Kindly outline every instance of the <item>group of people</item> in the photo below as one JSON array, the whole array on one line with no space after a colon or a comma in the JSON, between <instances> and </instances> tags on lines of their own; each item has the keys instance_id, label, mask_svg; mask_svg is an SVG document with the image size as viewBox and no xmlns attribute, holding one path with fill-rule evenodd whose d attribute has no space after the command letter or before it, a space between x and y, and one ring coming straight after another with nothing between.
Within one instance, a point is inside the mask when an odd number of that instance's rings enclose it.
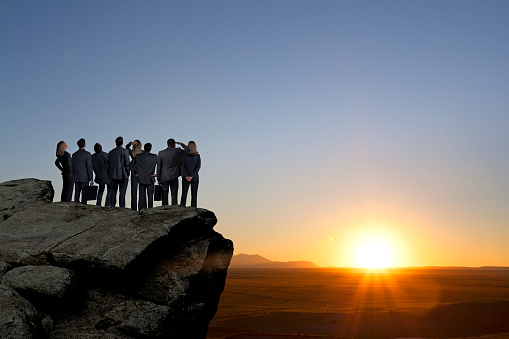
<instances>
[{"instance_id":1,"label":"group of people","mask_svg":"<svg viewBox=\"0 0 509 339\"><path fill-rule=\"evenodd\" d=\"M67 152L67 145L63 140L57 144L55 165L60 169L63 181L61 197L61 202L71 202L74 187L74 202L80 202L87 204L87 198L84 192L85 187L95 183L99 185L97 195L97 205L101 206L104 191L107 187L105 206L115 206L118 192L119 206L125 208L125 199L129 178L131 183L131 209L136 210L153 207L155 182L156 177L162 193L161 199L163 205L168 205L170 192L172 205L178 205L179 177L182 177L182 191L180 204L185 206L189 189L191 187L191 207L197 207L197 198L199 179L198 173L201 166L201 159L194 141L189 141L188 146L171 138L167 140L167 148L161 151L156 155L151 153L152 143L145 143L142 151L142 143L138 140L129 143L123 148L123 138L119 137L115 139L116 147L108 153L104 152L100 143L94 145L94 155L85 150L86 146L85 138L77 141L78 149L72 156ZM175 147L178 143L182 148Z\"/></svg>"}]
</instances>

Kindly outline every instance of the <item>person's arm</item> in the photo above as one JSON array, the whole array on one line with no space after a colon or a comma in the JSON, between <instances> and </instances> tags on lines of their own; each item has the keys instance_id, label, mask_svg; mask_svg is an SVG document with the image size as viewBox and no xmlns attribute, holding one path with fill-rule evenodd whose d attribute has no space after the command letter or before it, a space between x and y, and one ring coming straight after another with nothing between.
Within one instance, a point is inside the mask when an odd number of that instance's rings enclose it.
<instances>
[{"instance_id":1,"label":"person's arm","mask_svg":"<svg viewBox=\"0 0 509 339\"><path fill-rule=\"evenodd\" d=\"M132 160L132 152L131 148L130 148L133 143L131 142L129 142L126 146L126 150L128 150L129 155L131 158Z\"/></svg>"},{"instance_id":2,"label":"person's arm","mask_svg":"<svg viewBox=\"0 0 509 339\"><path fill-rule=\"evenodd\" d=\"M59 161L59 159L58 157L55 161L55 164L58 169L62 172L64 171L62 170L64 170Z\"/></svg>"},{"instance_id":3,"label":"person's arm","mask_svg":"<svg viewBox=\"0 0 509 339\"><path fill-rule=\"evenodd\" d=\"M198 157L196 166L194 170L194 173L195 177L198 177L198 171L200 170L201 166L201 158L199 154L197 154L196 157Z\"/></svg>"},{"instance_id":4,"label":"person's arm","mask_svg":"<svg viewBox=\"0 0 509 339\"><path fill-rule=\"evenodd\" d=\"M178 144L183 147L184 154L187 154L185 155L189 154L190 150L185 144L180 142L176 142L176 144Z\"/></svg>"},{"instance_id":5,"label":"person's arm","mask_svg":"<svg viewBox=\"0 0 509 339\"><path fill-rule=\"evenodd\" d=\"M88 176L89 181L92 186L93 183L93 168L91 156L90 154L87 154L86 163L87 170Z\"/></svg>"},{"instance_id":6,"label":"person's arm","mask_svg":"<svg viewBox=\"0 0 509 339\"><path fill-rule=\"evenodd\" d=\"M160 183L161 179L161 167L162 161L161 156L159 153L157 160L157 175L156 173L158 183Z\"/></svg>"}]
</instances>

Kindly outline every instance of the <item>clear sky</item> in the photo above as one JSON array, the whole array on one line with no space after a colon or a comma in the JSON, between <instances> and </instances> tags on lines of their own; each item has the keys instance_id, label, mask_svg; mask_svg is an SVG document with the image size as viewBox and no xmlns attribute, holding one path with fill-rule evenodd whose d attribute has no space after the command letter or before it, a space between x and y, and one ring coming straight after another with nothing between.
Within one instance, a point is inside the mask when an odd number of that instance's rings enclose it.
<instances>
[{"instance_id":1,"label":"clear sky","mask_svg":"<svg viewBox=\"0 0 509 339\"><path fill-rule=\"evenodd\" d=\"M195 140L202 158L198 206L214 211L219 220L216 230L235 242L235 253L259 254L272 260L309 260L323 266L356 266L356 251L365 241L379 240L391 248L394 266L454 265L465 266L509 265L509 1L264 1L0 1L0 181L30 177L52 180L59 201L62 177L54 165L56 142L66 140L70 153L77 151L76 140L85 137L90 152L97 141L109 152L117 136L153 143L155 152L165 148L168 137L184 142Z\"/></svg>"}]
</instances>

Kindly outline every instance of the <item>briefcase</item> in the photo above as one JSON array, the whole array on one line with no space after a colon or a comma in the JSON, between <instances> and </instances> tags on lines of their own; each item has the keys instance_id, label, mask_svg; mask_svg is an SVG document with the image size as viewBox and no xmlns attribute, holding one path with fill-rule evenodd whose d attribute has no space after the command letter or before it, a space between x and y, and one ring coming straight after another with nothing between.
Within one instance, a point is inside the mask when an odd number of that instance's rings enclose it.
<instances>
[{"instance_id":1,"label":"briefcase","mask_svg":"<svg viewBox=\"0 0 509 339\"><path fill-rule=\"evenodd\" d=\"M90 185L86 186L85 186L82 193L86 200L96 200L97 198L98 186Z\"/></svg>"},{"instance_id":2,"label":"briefcase","mask_svg":"<svg viewBox=\"0 0 509 339\"><path fill-rule=\"evenodd\" d=\"M162 201L162 190L160 185L155 185L154 188L154 201Z\"/></svg>"}]
</instances>

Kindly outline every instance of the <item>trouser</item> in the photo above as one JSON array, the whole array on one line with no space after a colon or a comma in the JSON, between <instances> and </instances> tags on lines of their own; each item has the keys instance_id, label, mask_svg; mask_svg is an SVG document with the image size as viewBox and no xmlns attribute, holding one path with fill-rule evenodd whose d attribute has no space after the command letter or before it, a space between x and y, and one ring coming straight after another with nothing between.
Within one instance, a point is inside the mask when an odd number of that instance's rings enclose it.
<instances>
[{"instance_id":1,"label":"trouser","mask_svg":"<svg viewBox=\"0 0 509 339\"><path fill-rule=\"evenodd\" d=\"M191 187L191 207L197 207L197 197L199 181L199 178L193 178L189 183L184 176L183 178L182 176L182 190L181 201L181 205L185 207L187 199L187 195L189 188L190 185Z\"/></svg>"},{"instance_id":2,"label":"trouser","mask_svg":"<svg viewBox=\"0 0 509 339\"><path fill-rule=\"evenodd\" d=\"M112 205L113 195L113 182L106 184L107 188L107 192L105 204L106 207L113 206L115 205L113 203Z\"/></svg>"},{"instance_id":3,"label":"trouser","mask_svg":"<svg viewBox=\"0 0 509 339\"><path fill-rule=\"evenodd\" d=\"M97 195L96 204L97 206L101 206L103 194L105 189L105 184L99 184L98 192Z\"/></svg>"},{"instance_id":4,"label":"trouser","mask_svg":"<svg viewBox=\"0 0 509 339\"><path fill-rule=\"evenodd\" d=\"M72 201L72 197L74 182L73 176L71 175L62 175L63 183L61 197L61 201L64 202L70 202Z\"/></svg>"},{"instance_id":5,"label":"trouser","mask_svg":"<svg viewBox=\"0 0 509 339\"><path fill-rule=\"evenodd\" d=\"M174 179L173 179L163 182L160 183L162 192L162 206L167 205L169 204L168 199L168 194L170 190L171 192L171 197L172 205L177 205L178 203L177 195L178 193L178 177Z\"/></svg>"},{"instance_id":6,"label":"trouser","mask_svg":"<svg viewBox=\"0 0 509 339\"><path fill-rule=\"evenodd\" d=\"M85 195L84 194L83 189L90 183L86 182L75 182L75 195L74 200L75 202L79 202L80 192L81 194L81 203L86 204L87 204L87 200Z\"/></svg>"},{"instance_id":7,"label":"trouser","mask_svg":"<svg viewBox=\"0 0 509 339\"><path fill-rule=\"evenodd\" d=\"M124 178L126 179L112 179L112 186L111 207L115 207L116 203L116 199L117 191L119 191L119 205L121 208L125 208L125 197L127 189L128 183L128 178Z\"/></svg>"},{"instance_id":8,"label":"trouser","mask_svg":"<svg viewBox=\"0 0 509 339\"><path fill-rule=\"evenodd\" d=\"M148 184L143 184L139 183L139 209L147 208L147 194L148 196L148 208L152 208L153 206L154 190L154 183Z\"/></svg>"},{"instance_id":9,"label":"trouser","mask_svg":"<svg viewBox=\"0 0 509 339\"><path fill-rule=\"evenodd\" d=\"M139 179L134 172L131 172L131 209L133 210L137 210L138 186Z\"/></svg>"}]
</instances>

